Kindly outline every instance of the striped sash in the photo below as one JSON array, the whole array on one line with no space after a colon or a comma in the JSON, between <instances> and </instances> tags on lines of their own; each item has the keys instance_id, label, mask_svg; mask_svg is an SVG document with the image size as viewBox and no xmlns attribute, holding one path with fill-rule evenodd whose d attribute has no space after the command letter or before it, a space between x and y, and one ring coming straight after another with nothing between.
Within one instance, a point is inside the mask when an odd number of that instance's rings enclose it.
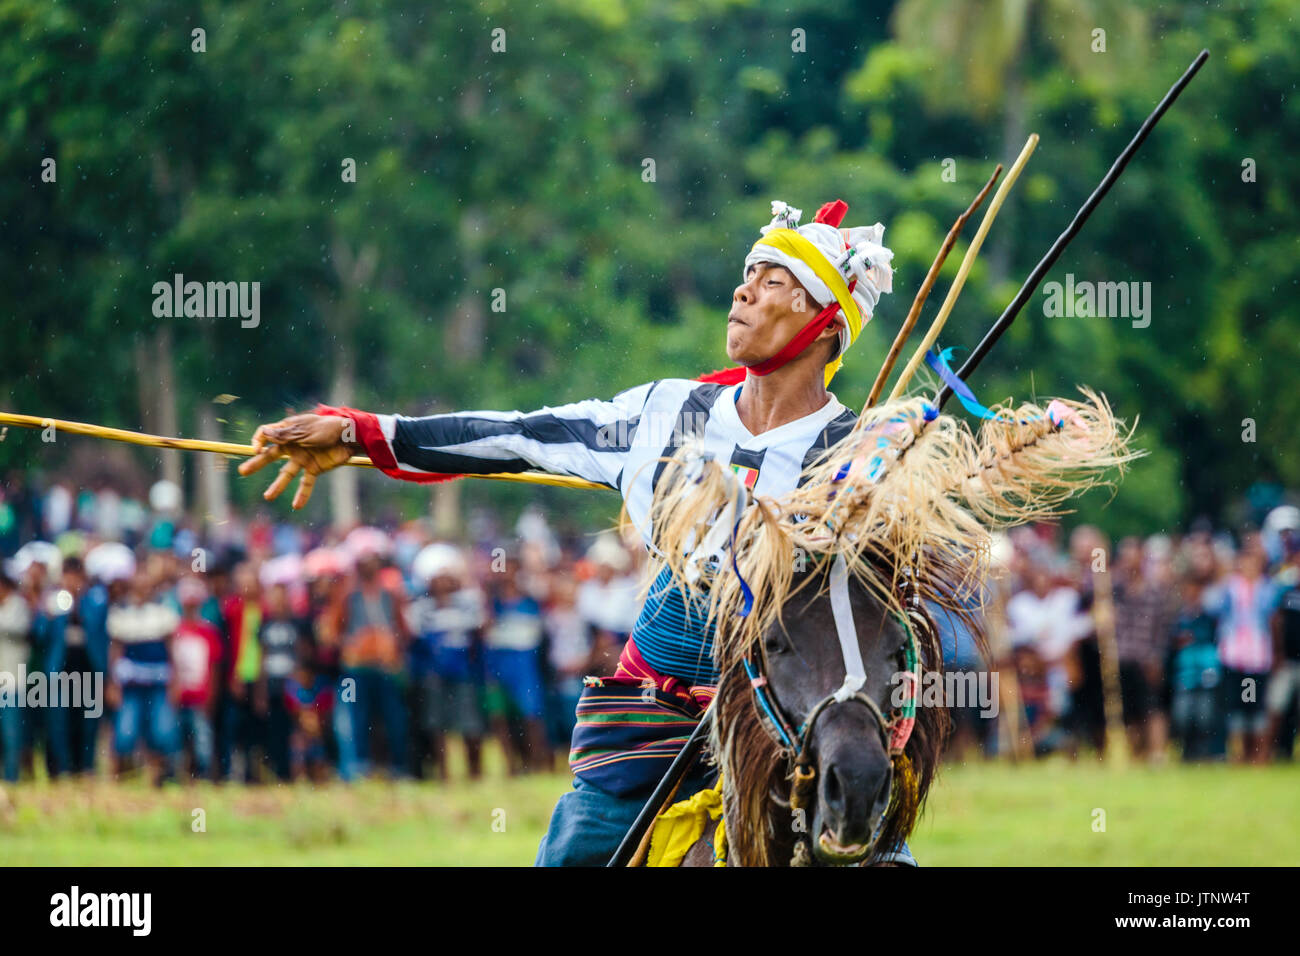
<instances>
[{"instance_id":1,"label":"striped sash","mask_svg":"<svg viewBox=\"0 0 1300 956\"><path fill-rule=\"evenodd\" d=\"M645 662L632 639L628 639L613 677L586 677L584 690L578 703L570 756L570 771L589 784L618 797L648 792L661 778L689 736L717 689L709 685L689 685L681 679L658 673Z\"/></svg>"}]
</instances>

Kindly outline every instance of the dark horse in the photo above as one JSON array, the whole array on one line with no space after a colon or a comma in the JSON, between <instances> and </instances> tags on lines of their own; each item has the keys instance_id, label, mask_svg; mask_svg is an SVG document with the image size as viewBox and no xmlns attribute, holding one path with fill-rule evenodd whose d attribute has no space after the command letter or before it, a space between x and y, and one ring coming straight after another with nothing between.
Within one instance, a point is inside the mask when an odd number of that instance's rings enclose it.
<instances>
[{"instance_id":1,"label":"dark horse","mask_svg":"<svg viewBox=\"0 0 1300 956\"><path fill-rule=\"evenodd\" d=\"M899 690L911 641L922 672L942 670L942 652L933 622L917 607L901 615L852 575L848 576L848 594L866 681L852 699L827 700L844 681L846 668L827 585L831 562L829 557L795 575L781 614L763 633L758 648L727 648L726 625L719 625L718 658L722 678L718 690L711 747L724 779L724 812L728 865L847 865L869 863L895 850L910 833L934 776L951 721L943 707L915 707L915 723L900 752L890 758L890 731L899 719ZM682 866L714 866L714 824L683 859ZM980 622L967 616L962 621L982 643ZM779 727L784 716L795 745L782 738ZM796 750L804 752L801 769Z\"/></svg>"}]
</instances>

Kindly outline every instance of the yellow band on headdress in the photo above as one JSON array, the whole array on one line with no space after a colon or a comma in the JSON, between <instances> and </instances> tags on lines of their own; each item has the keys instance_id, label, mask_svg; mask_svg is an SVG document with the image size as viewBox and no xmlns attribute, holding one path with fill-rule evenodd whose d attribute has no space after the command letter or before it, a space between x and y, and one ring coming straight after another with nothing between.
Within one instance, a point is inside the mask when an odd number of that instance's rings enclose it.
<instances>
[{"instance_id":1,"label":"yellow band on headdress","mask_svg":"<svg viewBox=\"0 0 1300 956\"><path fill-rule=\"evenodd\" d=\"M796 231L788 229L773 229L755 243L753 249L765 245L783 252L805 263L831 291L845 316L850 334L850 342L856 339L862 328L862 317L843 276L817 247Z\"/></svg>"}]
</instances>

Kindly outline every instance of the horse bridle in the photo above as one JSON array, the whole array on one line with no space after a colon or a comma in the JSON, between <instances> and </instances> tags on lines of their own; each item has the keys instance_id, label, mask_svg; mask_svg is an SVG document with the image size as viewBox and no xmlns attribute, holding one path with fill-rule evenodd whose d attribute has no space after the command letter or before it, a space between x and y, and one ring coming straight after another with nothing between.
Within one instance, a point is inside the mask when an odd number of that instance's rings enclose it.
<instances>
[{"instance_id":1,"label":"horse bridle","mask_svg":"<svg viewBox=\"0 0 1300 956\"><path fill-rule=\"evenodd\" d=\"M845 682L813 706L796 728L771 693L768 680L762 669L747 657L743 662L765 730L786 755L792 779L791 808L797 811L807 804L807 797L816 778L816 769L811 760L810 747L817 720L834 704L856 702L866 707L880 736L882 744L891 758L902 754L915 724L915 715L920 679L920 658L914 625L925 626L916 598L902 600L905 614L897 617L907 633L907 641L903 648L904 678L908 683L902 707L892 708L887 718L875 700L861 690L865 676L848 596L847 571L842 554L837 553L831 572L830 588L832 608L846 669Z\"/></svg>"},{"instance_id":2,"label":"horse bridle","mask_svg":"<svg viewBox=\"0 0 1300 956\"><path fill-rule=\"evenodd\" d=\"M892 800L892 763L902 754L915 724L916 701L920 684L920 661L915 632L909 620L925 624L908 578L904 583L903 615L899 618L907 634L904 655L906 688L903 707L893 709L887 718L877 703L861 690L866 678L852 613L848 587L848 569L842 552L837 551L830 572L830 596L833 615L846 672L843 684L815 704L796 729L771 694L766 674L748 656L742 660L765 731L786 755L792 781L790 808L798 810L805 805L817 774L810 758L810 746L817 721L833 704L857 702L867 708L891 762L891 796ZM728 551L745 600L740 615L747 616L753 608L753 596L736 563L736 535L748 496L746 487L731 472L722 472L729 489L729 500L700 545L691 549L685 566L688 584L701 576L700 562L719 560L723 551ZM686 476L697 484L702 480L704 461L709 457L699 450L688 457ZM797 845L806 862L809 846L806 837ZM847 463L833 481L840 482L851 469Z\"/></svg>"}]
</instances>

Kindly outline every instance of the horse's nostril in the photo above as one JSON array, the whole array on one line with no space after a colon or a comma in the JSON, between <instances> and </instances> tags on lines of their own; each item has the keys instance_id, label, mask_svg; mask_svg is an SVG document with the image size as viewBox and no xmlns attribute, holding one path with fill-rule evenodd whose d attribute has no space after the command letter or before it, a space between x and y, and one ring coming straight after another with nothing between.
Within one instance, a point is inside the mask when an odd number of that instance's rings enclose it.
<instances>
[{"instance_id":1,"label":"horse's nostril","mask_svg":"<svg viewBox=\"0 0 1300 956\"><path fill-rule=\"evenodd\" d=\"M874 800L873 808L873 812L883 812L887 805L890 797L891 775L887 773L882 779Z\"/></svg>"},{"instance_id":2,"label":"horse's nostril","mask_svg":"<svg viewBox=\"0 0 1300 956\"><path fill-rule=\"evenodd\" d=\"M837 811L843 810L844 788L837 770L833 765L828 769L824 797L829 807Z\"/></svg>"},{"instance_id":3,"label":"horse's nostril","mask_svg":"<svg viewBox=\"0 0 1300 956\"><path fill-rule=\"evenodd\" d=\"M823 821L837 841L844 845L864 843L868 841L888 803L890 796L890 768L880 760L847 759L843 755L838 754L822 763L820 787L818 791Z\"/></svg>"},{"instance_id":4,"label":"horse's nostril","mask_svg":"<svg viewBox=\"0 0 1300 956\"><path fill-rule=\"evenodd\" d=\"M866 809L863 798L869 791L863 785L863 781L854 776L851 769L832 763L826 768L824 783L820 794L827 818L838 826L842 826Z\"/></svg>"}]
</instances>

